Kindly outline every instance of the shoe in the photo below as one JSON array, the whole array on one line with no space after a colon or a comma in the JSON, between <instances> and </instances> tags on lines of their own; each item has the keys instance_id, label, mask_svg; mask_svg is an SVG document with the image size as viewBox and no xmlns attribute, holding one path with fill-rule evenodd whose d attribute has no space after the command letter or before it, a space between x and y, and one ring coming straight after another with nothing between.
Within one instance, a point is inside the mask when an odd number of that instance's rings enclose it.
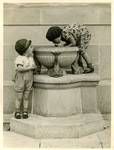
<instances>
[{"instance_id":1,"label":"shoe","mask_svg":"<svg viewBox=\"0 0 114 150\"><path fill-rule=\"evenodd\" d=\"M15 112L15 118L17 119L21 119L21 113L19 112Z\"/></svg>"},{"instance_id":2,"label":"shoe","mask_svg":"<svg viewBox=\"0 0 114 150\"><path fill-rule=\"evenodd\" d=\"M75 66L72 65L71 68L72 74L83 74L84 73L84 69L81 67L77 65Z\"/></svg>"},{"instance_id":3,"label":"shoe","mask_svg":"<svg viewBox=\"0 0 114 150\"><path fill-rule=\"evenodd\" d=\"M93 68L92 64L88 64L86 69L84 69L84 73L90 73L94 72L94 66Z\"/></svg>"},{"instance_id":4,"label":"shoe","mask_svg":"<svg viewBox=\"0 0 114 150\"><path fill-rule=\"evenodd\" d=\"M94 68L86 68L84 71L84 73L90 73L94 72Z\"/></svg>"},{"instance_id":5,"label":"shoe","mask_svg":"<svg viewBox=\"0 0 114 150\"><path fill-rule=\"evenodd\" d=\"M22 117L23 115L23 119L27 119L28 117L28 112L23 112Z\"/></svg>"}]
</instances>

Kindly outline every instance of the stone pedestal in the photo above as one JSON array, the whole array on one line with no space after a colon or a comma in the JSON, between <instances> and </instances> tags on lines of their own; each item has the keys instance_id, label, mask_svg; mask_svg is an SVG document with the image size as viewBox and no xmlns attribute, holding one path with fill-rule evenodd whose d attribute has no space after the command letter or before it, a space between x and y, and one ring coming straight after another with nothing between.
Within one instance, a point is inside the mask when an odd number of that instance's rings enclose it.
<instances>
[{"instance_id":1,"label":"stone pedestal","mask_svg":"<svg viewBox=\"0 0 114 150\"><path fill-rule=\"evenodd\" d=\"M105 123L101 115L98 110L97 104L96 87L100 78L97 75L93 73L94 74L72 75L66 75L62 77L57 78L53 78L46 75L39 75L34 76L34 81L33 104L33 111L32 109L33 114L30 114L29 118L27 119L21 119L19 120L12 118L10 123L11 129L12 131L28 136L35 138L78 138L104 129Z\"/></svg>"},{"instance_id":2,"label":"stone pedestal","mask_svg":"<svg viewBox=\"0 0 114 150\"><path fill-rule=\"evenodd\" d=\"M99 79L97 75L95 74L85 74L81 75L66 75L62 77L56 78L50 77L46 75L44 75L34 76L34 96L33 109L33 113L36 114L43 116L54 116L58 117L65 116L69 116L74 114L85 113L96 113L98 112L97 108L96 91L96 87L98 83Z\"/></svg>"}]
</instances>

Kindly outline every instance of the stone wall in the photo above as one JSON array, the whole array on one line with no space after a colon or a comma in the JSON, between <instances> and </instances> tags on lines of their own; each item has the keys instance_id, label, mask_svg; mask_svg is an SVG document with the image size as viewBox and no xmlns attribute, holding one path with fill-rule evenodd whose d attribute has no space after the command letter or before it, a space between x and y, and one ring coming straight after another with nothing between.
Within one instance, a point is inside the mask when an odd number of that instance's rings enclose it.
<instances>
[{"instance_id":1,"label":"stone wall","mask_svg":"<svg viewBox=\"0 0 114 150\"><path fill-rule=\"evenodd\" d=\"M4 105L4 114L10 114L14 111L15 95L13 87L13 83L12 81L14 73L14 60L17 54L15 53L14 46L15 42L20 38L27 38L32 40L34 45L51 45L52 43L47 41L45 37L46 32L49 27L54 24L62 25L75 23L78 24L83 24L87 25L89 29L92 34L92 39L90 45L88 49L88 53L91 57L96 70L95 70L100 76L100 81L99 85L97 89L98 103L99 108L102 113L111 113L111 87L110 89L111 81L111 25L111 8L110 4L56 4L50 3L52 4L4 4L4 101L3 99Z\"/></svg>"}]
</instances>

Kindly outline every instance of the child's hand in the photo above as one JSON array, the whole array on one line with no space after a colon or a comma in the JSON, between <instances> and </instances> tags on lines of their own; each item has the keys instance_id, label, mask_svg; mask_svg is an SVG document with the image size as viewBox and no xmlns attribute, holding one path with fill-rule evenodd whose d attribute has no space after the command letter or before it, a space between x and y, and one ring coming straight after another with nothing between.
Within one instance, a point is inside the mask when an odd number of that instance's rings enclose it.
<instances>
[{"instance_id":1,"label":"child's hand","mask_svg":"<svg viewBox=\"0 0 114 150\"><path fill-rule=\"evenodd\" d=\"M34 63L32 66L32 69L36 69L37 67Z\"/></svg>"},{"instance_id":2,"label":"child's hand","mask_svg":"<svg viewBox=\"0 0 114 150\"><path fill-rule=\"evenodd\" d=\"M38 67L34 69L34 74L40 74L41 70L41 68L38 68Z\"/></svg>"},{"instance_id":3,"label":"child's hand","mask_svg":"<svg viewBox=\"0 0 114 150\"><path fill-rule=\"evenodd\" d=\"M24 69L25 68L21 65L17 65L16 70L19 71L23 71Z\"/></svg>"},{"instance_id":4,"label":"child's hand","mask_svg":"<svg viewBox=\"0 0 114 150\"><path fill-rule=\"evenodd\" d=\"M56 47L63 47L65 45L63 44L59 43L61 44L55 44Z\"/></svg>"},{"instance_id":5,"label":"child's hand","mask_svg":"<svg viewBox=\"0 0 114 150\"><path fill-rule=\"evenodd\" d=\"M65 42L61 41L60 43L54 45L57 47L64 47Z\"/></svg>"}]
</instances>

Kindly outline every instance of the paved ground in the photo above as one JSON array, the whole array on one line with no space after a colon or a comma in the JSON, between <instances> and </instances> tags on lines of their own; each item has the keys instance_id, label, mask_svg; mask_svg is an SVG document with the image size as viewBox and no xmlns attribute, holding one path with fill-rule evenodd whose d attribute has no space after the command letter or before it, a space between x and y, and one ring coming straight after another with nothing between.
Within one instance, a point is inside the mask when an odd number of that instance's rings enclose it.
<instances>
[{"instance_id":1,"label":"paved ground","mask_svg":"<svg viewBox=\"0 0 114 150\"><path fill-rule=\"evenodd\" d=\"M110 135L111 137L110 127L108 127L108 128L100 132L98 132L94 134L77 139L76 138L70 139L35 139L18 134L8 131L4 131L3 134L3 144L4 148L37 148L110 148Z\"/></svg>"}]
</instances>

